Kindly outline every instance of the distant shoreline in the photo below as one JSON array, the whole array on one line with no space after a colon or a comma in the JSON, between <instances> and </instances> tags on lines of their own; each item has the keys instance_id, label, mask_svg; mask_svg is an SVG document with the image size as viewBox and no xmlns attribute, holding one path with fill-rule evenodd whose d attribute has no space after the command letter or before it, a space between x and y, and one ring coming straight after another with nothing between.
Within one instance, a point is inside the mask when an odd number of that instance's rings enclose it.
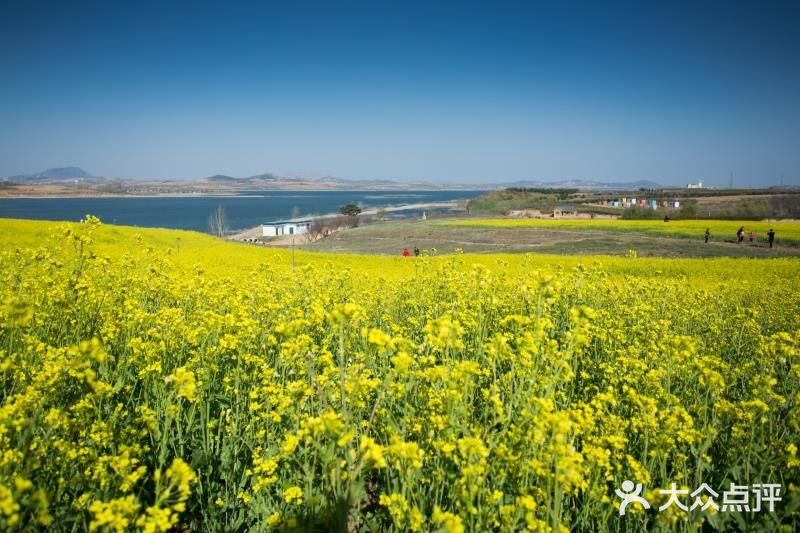
<instances>
[{"instance_id":1,"label":"distant shoreline","mask_svg":"<svg viewBox=\"0 0 800 533\"><path fill-rule=\"evenodd\" d=\"M251 197L254 195L241 195L233 193L174 193L152 194L127 194L111 193L105 194L101 193L97 194L67 194L39 195L2 195L0 192L0 200L5 199L79 199L102 198L171 198L194 197L234 197L238 196L245 197Z\"/></svg>"},{"instance_id":2,"label":"distant shoreline","mask_svg":"<svg viewBox=\"0 0 800 533\"><path fill-rule=\"evenodd\" d=\"M273 193L294 192L373 192L377 193L396 192L457 192L462 191L467 192L484 191L484 189L439 188L423 189L373 189L350 188L346 189L286 189L252 190L237 192L191 193L151 193L147 194L125 193L106 193L72 194L57 193L53 194L16 194L4 195L0 188L0 200L25 199L80 199L103 198L210 198L216 197L233 198L238 197L243 198L256 197Z\"/></svg>"},{"instance_id":3,"label":"distant shoreline","mask_svg":"<svg viewBox=\"0 0 800 533\"><path fill-rule=\"evenodd\" d=\"M453 200L449 201L410 203L386 206L382 207L371 207L363 210L359 216L372 216L377 215L380 210L386 213L393 213L405 211L412 211L432 209L448 209L452 211L457 210L460 200ZM261 225L236 231L225 237L229 240L239 240L257 237L261 237ZM341 216L341 213L334 212L330 212L325 214L285 219L289 221L299 221L321 219L329 219ZM279 239L266 243L272 245L279 245L284 244Z\"/></svg>"}]
</instances>

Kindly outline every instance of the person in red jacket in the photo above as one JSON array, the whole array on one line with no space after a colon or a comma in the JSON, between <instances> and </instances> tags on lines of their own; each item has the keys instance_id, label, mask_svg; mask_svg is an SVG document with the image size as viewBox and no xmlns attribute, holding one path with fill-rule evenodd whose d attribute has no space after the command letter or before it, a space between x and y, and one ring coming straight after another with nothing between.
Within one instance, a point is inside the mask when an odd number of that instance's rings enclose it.
<instances>
[{"instance_id":1,"label":"person in red jacket","mask_svg":"<svg viewBox=\"0 0 800 533\"><path fill-rule=\"evenodd\" d=\"M409 251L406 247L403 251L402 256L405 257L409 257L410 255Z\"/></svg>"}]
</instances>

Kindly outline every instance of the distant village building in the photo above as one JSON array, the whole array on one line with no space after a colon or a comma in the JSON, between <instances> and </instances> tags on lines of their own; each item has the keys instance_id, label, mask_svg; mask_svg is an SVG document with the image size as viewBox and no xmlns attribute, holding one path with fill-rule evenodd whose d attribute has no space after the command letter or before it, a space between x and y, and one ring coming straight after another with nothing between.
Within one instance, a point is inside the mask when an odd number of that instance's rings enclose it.
<instances>
[{"instance_id":1,"label":"distant village building","mask_svg":"<svg viewBox=\"0 0 800 533\"><path fill-rule=\"evenodd\" d=\"M663 200L621 197L616 200L603 201L602 204L618 208L630 208L634 207L645 208L656 210L663 208L680 208L680 201L674 200Z\"/></svg>"},{"instance_id":2,"label":"distant village building","mask_svg":"<svg viewBox=\"0 0 800 533\"><path fill-rule=\"evenodd\" d=\"M288 235L303 234L307 232L312 224L312 220L300 220L298 221L278 221L262 224L262 235L265 237L275 237Z\"/></svg>"},{"instance_id":3,"label":"distant village building","mask_svg":"<svg viewBox=\"0 0 800 533\"><path fill-rule=\"evenodd\" d=\"M702 180L701 180L696 183L688 183L687 185L687 189L700 189L704 188Z\"/></svg>"},{"instance_id":4,"label":"distant village building","mask_svg":"<svg viewBox=\"0 0 800 533\"><path fill-rule=\"evenodd\" d=\"M577 207L570 205L565 206L559 206L553 210L553 218L566 217L574 217L578 215Z\"/></svg>"}]
</instances>

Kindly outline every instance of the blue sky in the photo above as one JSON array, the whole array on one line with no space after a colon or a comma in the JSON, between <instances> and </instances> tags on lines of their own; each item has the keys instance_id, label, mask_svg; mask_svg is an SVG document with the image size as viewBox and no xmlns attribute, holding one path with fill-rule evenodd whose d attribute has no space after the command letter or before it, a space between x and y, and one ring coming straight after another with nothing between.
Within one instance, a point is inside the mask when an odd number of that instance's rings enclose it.
<instances>
[{"instance_id":1,"label":"blue sky","mask_svg":"<svg viewBox=\"0 0 800 533\"><path fill-rule=\"evenodd\" d=\"M359 179L376 178L481 183L522 179L543 180L584 179L623 181L648 179L675 185L699 179L725 186L733 173L735 185L765 186L784 182L800 184L800 2L608 2L317 2L96 2L29 2L6 2L0 22L0 176L39 171L52 166L77 165L99 175L141 178L195 178L219 173L242 177L263 172L320 174Z\"/></svg>"}]
</instances>

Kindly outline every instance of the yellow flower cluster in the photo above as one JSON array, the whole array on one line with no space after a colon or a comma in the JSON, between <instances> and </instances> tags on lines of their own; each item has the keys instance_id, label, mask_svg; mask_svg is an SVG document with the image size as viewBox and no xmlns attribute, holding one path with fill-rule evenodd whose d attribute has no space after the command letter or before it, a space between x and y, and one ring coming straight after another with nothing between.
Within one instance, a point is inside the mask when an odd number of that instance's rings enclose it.
<instances>
[{"instance_id":1,"label":"yellow flower cluster","mask_svg":"<svg viewBox=\"0 0 800 533\"><path fill-rule=\"evenodd\" d=\"M103 531L232 530L370 530L453 531L719 529L775 530L800 524L800 289L798 260L674 260L516 256L426 256L413 259L297 254L293 271L287 252L241 246L190 233L108 227L93 218L73 226L0 220L0 529L62 528ZM615 490L626 478L644 484L648 496L670 486L780 483L786 495L773 513L630 513L620 518Z\"/></svg>"}]
</instances>

